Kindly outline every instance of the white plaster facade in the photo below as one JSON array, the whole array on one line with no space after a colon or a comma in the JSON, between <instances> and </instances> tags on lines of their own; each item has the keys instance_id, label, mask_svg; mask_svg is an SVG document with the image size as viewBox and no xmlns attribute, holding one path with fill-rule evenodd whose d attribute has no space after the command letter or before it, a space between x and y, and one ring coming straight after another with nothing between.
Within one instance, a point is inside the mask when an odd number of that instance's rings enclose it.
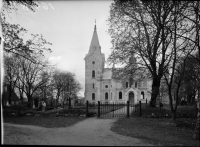
<instances>
[{"instance_id":1,"label":"white plaster facade","mask_svg":"<svg viewBox=\"0 0 200 147\"><path fill-rule=\"evenodd\" d=\"M127 81L127 85L124 85L120 82L112 78L112 69L106 68L104 68L105 62L105 56L101 51L101 47L99 43L96 27L96 24L95 26L90 47L89 46L89 51L86 55L84 59L85 61L85 98L86 102L87 100L91 103L97 103L98 101L105 102L124 102L128 101L128 100L132 102L137 103L141 100L143 103L150 100L151 85L152 83L151 79L147 78L147 76L141 80L140 75L134 75L133 80L134 78L134 81L132 85L130 85L130 81Z\"/></svg>"}]
</instances>

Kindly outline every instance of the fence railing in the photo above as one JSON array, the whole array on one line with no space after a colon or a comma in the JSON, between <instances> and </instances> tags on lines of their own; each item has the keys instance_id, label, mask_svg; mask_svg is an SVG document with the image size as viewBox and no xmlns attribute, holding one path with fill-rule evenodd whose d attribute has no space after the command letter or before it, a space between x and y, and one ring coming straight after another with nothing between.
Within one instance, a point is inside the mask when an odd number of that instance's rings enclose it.
<instances>
[{"instance_id":1,"label":"fence railing","mask_svg":"<svg viewBox=\"0 0 200 147\"><path fill-rule=\"evenodd\" d=\"M139 104L130 103L129 101L125 102L102 102L98 101L98 105L93 108L93 112L97 114L97 117L113 117L111 118L118 117L131 117L131 113L138 112L139 112L139 116L142 116L141 104L141 100L139 103ZM90 102L86 101L86 116L89 117L89 113L91 113L91 106L89 109L89 103Z\"/></svg>"}]
</instances>

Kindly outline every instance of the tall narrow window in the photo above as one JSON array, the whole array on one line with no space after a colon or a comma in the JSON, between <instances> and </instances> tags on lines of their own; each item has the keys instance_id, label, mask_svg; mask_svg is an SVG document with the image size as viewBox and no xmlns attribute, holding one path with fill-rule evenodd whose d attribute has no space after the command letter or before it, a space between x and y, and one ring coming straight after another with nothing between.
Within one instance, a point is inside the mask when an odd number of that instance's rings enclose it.
<instances>
[{"instance_id":1,"label":"tall narrow window","mask_svg":"<svg viewBox=\"0 0 200 147\"><path fill-rule=\"evenodd\" d=\"M93 90L95 87L94 82L93 84Z\"/></svg>"},{"instance_id":2,"label":"tall narrow window","mask_svg":"<svg viewBox=\"0 0 200 147\"><path fill-rule=\"evenodd\" d=\"M111 101L112 99L112 91L111 93Z\"/></svg>"},{"instance_id":3,"label":"tall narrow window","mask_svg":"<svg viewBox=\"0 0 200 147\"><path fill-rule=\"evenodd\" d=\"M135 82L135 88L137 88L137 82Z\"/></svg>"},{"instance_id":4,"label":"tall narrow window","mask_svg":"<svg viewBox=\"0 0 200 147\"><path fill-rule=\"evenodd\" d=\"M108 100L108 93L106 91L105 96L105 100Z\"/></svg>"},{"instance_id":5,"label":"tall narrow window","mask_svg":"<svg viewBox=\"0 0 200 147\"><path fill-rule=\"evenodd\" d=\"M92 73L92 78L95 78L95 70L93 70Z\"/></svg>"},{"instance_id":6,"label":"tall narrow window","mask_svg":"<svg viewBox=\"0 0 200 147\"><path fill-rule=\"evenodd\" d=\"M141 99L145 99L143 90L141 93Z\"/></svg>"},{"instance_id":7,"label":"tall narrow window","mask_svg":"<svg viewBox=\"0 0 200 147\"><path fill-rule=\"evenodd\" d=\"M142 87L144 87L144 81L142 81L141 84Z\"/></svg>"},{"instance_id":8,"label":"tall narrow window","mask_svg":"<svg viewBox=\"0 0 200 147\"><path fill-rule=\"evenodd\" d=\"M95 93L92 93L92 100L95 100Z\"/></svg>"},{"instance_id":9,"label":"tall narrow window","mask_svg":"<svg viewBox=\"0 0 200 147\"><path fill-rule=\"evenodd\" d=\"M122 92L120 90L119 95L119 99L122 99Z\"/></svg>"},{"instance_id":10,"label":"tall narrow window","mask_svg":"<svg viewBox=\"0 0 200 147\"><path fill-rule=\"evenodd\" d=\"M129 86L130 88L133 84L133 78L130 78L129 81Z\"/></svg>"},{"instance_id":11,"label":"tall narrow window","mask_svg":"<svg viewBox=\"0 0 200 147\"><path fill-rule=\"evenodd\" d=\"M128 82L126 82L126 88L128 88Z\"/></svg>"}]
</instances>

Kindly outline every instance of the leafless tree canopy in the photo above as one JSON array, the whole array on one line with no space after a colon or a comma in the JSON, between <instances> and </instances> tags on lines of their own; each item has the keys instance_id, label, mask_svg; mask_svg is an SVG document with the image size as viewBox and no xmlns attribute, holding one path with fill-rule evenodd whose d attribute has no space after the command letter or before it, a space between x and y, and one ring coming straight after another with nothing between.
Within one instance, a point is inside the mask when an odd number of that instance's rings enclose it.
<instances>
[{"instance_id":1,"label":"leafless tree canopy","mask_svg":"<svg viewBox=\"0 0 200 147\"><path fill-rule=\"evenodd\" d=\"M195 1L183 1L179 2L173 1L153 1L131 0L123 1L119 0L115 0L112 4L110 8L110 16L108 20L109 24L109 34L111 35L113 47L112 48L112 52L108 59L108 63L118 63L123 64L125 68L132 65L130 64L128 59L134 54L137 60L136 62L139 68L146 68L151 75L153 82L152 86L151 105L155 107L156 97L158 96L160 84L161 79L165 73L177 63L181 57L189 54L195 51L199 46L199 29L197 21L199 20L199 11L195 11L199 8L199 2ZM126 71L125 69L120 71ZM176 55L174 54L176 51Z\"/></svg>"}]
</instances>

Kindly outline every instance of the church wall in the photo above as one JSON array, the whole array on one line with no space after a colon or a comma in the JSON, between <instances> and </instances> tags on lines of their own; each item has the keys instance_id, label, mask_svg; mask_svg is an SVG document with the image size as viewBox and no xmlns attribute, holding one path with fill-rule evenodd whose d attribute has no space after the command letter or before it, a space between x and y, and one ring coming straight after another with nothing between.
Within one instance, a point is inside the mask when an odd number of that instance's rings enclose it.
<instances>
[{"instance_id":1,"label":"church wall","mask_svg":"<svg viewBox=\"0 0 200 147\"><path fill-rule=\"evenodd\" d=\"M97 80L100 75L99 73L102 73L102 69L101 67L102 63L100 55L96 54L97 53L92 53L92 54L88 56L85 60L85 95L86 101L88 100L89 102L93 102L97 103L97 101L101 99L99 99L100 97L100 87L101 85L99 81ZM95 93L95 100L92 100L92 93ZM92 77L92 73L93 69L95 72L95 78ZM95 62L94 64L92 63L93 61ZM94 87L93 89L93 85L94 83Z\"/></svg>"},{"instance_id":2,"label":"church wall","mask_svg":"<svg viewBox=\"0 0 200 147\"><path fill-rule=\"evenodd\" d=\"M101 94L102 92L101 96L101 100L104 101L108 101L107 102L111 100L111 94L112 86L111 88L112 83L111 85L111 80L107 79L106 80L102 80L101 84L102 82L101 87ZM108 99L106 100L105 97L105 93L108 93Z\"/></svg>"}]
</instances>

